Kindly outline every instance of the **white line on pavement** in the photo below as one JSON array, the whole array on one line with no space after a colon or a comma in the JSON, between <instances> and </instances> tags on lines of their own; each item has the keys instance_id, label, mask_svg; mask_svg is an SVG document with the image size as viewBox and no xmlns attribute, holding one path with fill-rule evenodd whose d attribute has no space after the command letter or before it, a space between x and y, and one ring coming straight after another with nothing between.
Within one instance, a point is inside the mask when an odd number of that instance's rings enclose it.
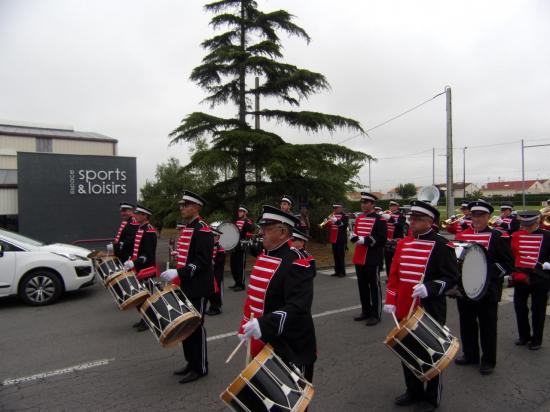
<instances>
[{"instance_id":1,"label":"white line on pavement","mask_svg":"<svg viewBox=\"0 0 550 412\"><path fill-rule=\"evenodd\" d=\"M69 373L73 372L92 368L109 364L110 362L114 361L114 357L110 359L103 359L95 361L85 363L65 368L47 372L37 374L25 377L17 378L12 378L6 379L2 382L1 386L8 386L17 384L36 380Z\"/></svg>"}]
</instances>

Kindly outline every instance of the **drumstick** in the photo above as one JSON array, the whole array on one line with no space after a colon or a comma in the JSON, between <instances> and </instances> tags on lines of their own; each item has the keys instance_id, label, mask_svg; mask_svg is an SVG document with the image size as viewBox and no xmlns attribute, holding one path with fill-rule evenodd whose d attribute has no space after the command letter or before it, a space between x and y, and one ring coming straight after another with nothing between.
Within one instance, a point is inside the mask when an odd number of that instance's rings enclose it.
<instances>
[{"instance_id":1,"label":"drumstick","mask_svg":"<svg viewBox=\"0 0 550 412\"><path fill-rule=\"evenodd\" d=\"M395 312L392 312L392 316L395 323L397 327L399 327L399 323L396 317Z\"/></svg>"},{"instance_id":2,"label":"drumstick","mask_svg":"<svg viewBox=\"0 0 550 412\"><path fill-rule=\"evenodd\" d=\"M248 340L247 338L247 353L245 361L246 362L245 366L246 366L251 362L252 358L251 345L252 341L252 337L251 336ZM254 318L254 313L251 313L250 320L251 322Z\"/></svg>"},{"instance_id":3,"label":"drumstick","mask_svg":"<svg viewBox=\"0 0 550 412\"><path fill-rule=\"evenodd\" d=\"M235 348L224 363L228 364L234 356L242 346L242 345L248 340L243 338Z\"/></svg>"},{"instance_id":4,"label":"drumstick","mask_svg":"<svg viewBox=\"0 0 550 412\"><path fill-rule=\"evenodd\" d=\"M407 318L408 319L410 318L413 312L414 307L416 302L417 297L414 297L408 313Z\"/></svg>"}]
</instances>

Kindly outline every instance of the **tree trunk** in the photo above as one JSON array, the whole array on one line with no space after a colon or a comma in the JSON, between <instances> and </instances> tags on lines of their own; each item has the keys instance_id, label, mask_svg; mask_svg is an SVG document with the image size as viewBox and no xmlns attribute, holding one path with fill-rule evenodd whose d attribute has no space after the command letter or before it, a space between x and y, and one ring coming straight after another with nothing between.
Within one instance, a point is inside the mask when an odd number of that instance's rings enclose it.
<instances>
[{"instance_id":1,"label":"tree trunk","mask_svg":"<svg viewBox=\"0 0 550 412\"><path fill-rule=\"evenodd\" d=\"M246 148L241 146L237 159L237 170L236 193L234 208L235 211L244 200L246 194L245 190L246 186ZM239 120L241 128L246 128L246 67L244 61L240 64L239 77ZM244 52L246 48L246 30L244 25L241 25L240 32L240 49ZM241 18L244 22L245 16L245 4L244 0L241 0Z\"/></svg>"}]
</instances>

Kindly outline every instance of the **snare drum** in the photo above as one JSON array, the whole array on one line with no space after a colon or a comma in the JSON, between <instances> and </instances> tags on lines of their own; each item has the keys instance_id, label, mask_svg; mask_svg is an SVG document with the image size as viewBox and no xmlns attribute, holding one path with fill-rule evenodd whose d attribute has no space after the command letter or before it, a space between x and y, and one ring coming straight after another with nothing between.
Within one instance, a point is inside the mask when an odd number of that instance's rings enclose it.
<instances>
[{"instance_id":1,"label":"snare drum","mask_svg":"<svg viewBox=\"0 0 550 412\"><path fill-rule=\"evenodd\" d=\"M108 283L108 289L114 298L116 303L120 310L126 310L134 306L138 306L146 300L150 295L149 293L140 283L133 272L122 272Z\"/></svg>"},{"instance_id":2,"label":"snare drum","mask_svg":"<svg viewBox=\"0 0 550 412\"><path fill-rule=\"evenodd\" d=\"M104 286L107 287L110 282L121 273L125 271L123 264L118 257L112 256L104 256L102 257L94 258L94 263L96 271L99 275L103 281Z\"/></svg>"},{"instance_id":3,"label":"snare drum","mask_svg":"<svg viewBox=\"0 0 550 412\"><path fill-rule=\"evenodd\" d=\"M454 242L455 246L455 251L458 261L461 288L468 298L476 301L481 299L485 295L488 285L487 253L485 248L479 244L467 242Z\"/></svg>"},{"instance_id":4,"label":"snare drum","mask_svg":"<svg viewBox=\"0 0 550 412\"><path fill-rule=\"evenodd\" d=\"M418 307L412 316L408 319L403 320L389 333L384 342L422 382L428 381L435 377L452 362L459 349L459 343L457 338L451 335L447 327L441 325L425 312L422 307Z\"/></svg>"},{"instance_id":5,"label":"snare drum","mask_svg":"<svg viewBox=\"0 0 550 412\"><path fill-rule=\"evenodd\" d=\"M240 238L240 232L238 226L231 222L224 222L216 221L211 224L211 228L212 227L221 232L219 243L227 252L233 249L239 244Z\"/></svg>"},{"instance_id":6,"label":"snare drum","mask_svg":"<svg viewBox=\"0 0 550 412\"><path fill-rule=\"evenodd\" d=\"M145 302L139 309L142 317L145 321L159 342L164 347L168 347L173 346L179 342L185 340L201 323L201 316L181 290L181 289L173 285L166 285L163 290L156 290Z\"/></svg>"},{"instance_id":7,"label":"snare drum","mask_svg":"<svg viewBox=\"0 0 550 412\"><path fill-rule=\"evenodd\" d=\"M248 411L258 412L283 411L304 412L313 397L314 391L312 384L307 381L297 372L291 370L274 352L270 345L266 345L250 363L219 397L232 409L238 412Z\"/></svg>"}]
</instances>

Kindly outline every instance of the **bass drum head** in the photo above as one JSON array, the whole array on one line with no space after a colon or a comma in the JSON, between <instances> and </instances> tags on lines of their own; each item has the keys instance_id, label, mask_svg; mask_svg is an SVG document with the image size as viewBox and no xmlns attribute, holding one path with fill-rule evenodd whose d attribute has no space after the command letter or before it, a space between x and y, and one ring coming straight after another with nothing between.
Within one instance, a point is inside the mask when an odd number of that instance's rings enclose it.
<instances>
[{"instance_id":1,"label":"bass drum head","mask_svg":"<svg viewBox=\"0 0 550 412\"><path fill-rule=\"evenodd\" d=\"M216 229L223 233L220 237L220 245L227 251L234 249L238 244L240 240L240 232L238 228L234 223L228 222L221 222Z\"/></svg>"},{"instance_id":2,"label":"bass drum head","mask_svg":"<svg viewBox=\"0 0 550 412\"><path fill-rule=\"evenodd\" d=\"M460 259L461 261L461 278L462 286L466 295L473 300L478 300L482 298L485 293L488 283L487 260L487 256L484 247L475 243L467 245L462 252Z\"/></svg>"}]
</instances>

